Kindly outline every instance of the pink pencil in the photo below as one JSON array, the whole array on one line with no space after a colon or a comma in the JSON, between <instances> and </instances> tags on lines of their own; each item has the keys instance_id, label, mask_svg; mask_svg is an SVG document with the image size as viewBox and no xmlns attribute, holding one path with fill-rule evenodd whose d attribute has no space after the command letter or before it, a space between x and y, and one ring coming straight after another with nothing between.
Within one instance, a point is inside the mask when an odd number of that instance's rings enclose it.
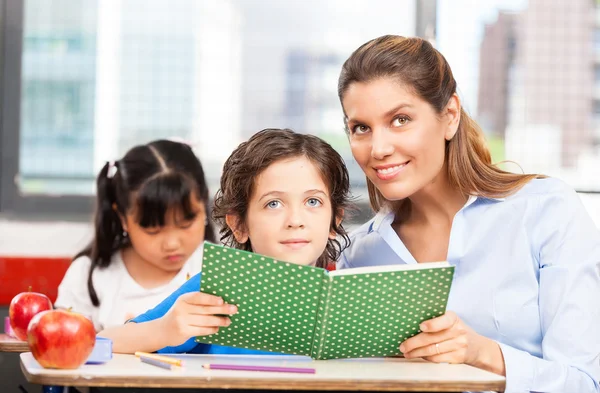
<instances>
[{"instance_id":1,"label":"pink pencil","mask_svg":"<svg viewBox=\"0 0 600 393\"><path fill-rule=\"evenodd\" d=\"M314 374L316 370L312 368L303 368L281 367L260 366L240 365L218 364L204 364L202 367L207 369L222 370L253 371L274 372L304 373Z\"/></svg>"}]
</instances>

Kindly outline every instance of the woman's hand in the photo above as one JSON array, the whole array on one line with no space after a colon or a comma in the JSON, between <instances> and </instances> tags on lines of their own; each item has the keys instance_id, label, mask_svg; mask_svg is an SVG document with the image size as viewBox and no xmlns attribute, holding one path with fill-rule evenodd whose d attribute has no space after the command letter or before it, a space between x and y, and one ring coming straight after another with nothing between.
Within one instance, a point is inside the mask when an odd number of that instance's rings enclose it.
<instances>
[{"instance_id":1,"label":"woman's hand","mask_svg":"<svg viewBox=\"0 0 600 393\"><path fill-rule=\"evenodd\" d=\"M505 366L501 350L498 344L494 341L478 334L469 327L454 313L450 311L439 317L423 322L420 327L421 333L405 341L400 345L400 349L404 354L405 358L419 358L438 363L462 363L490 371L500 375L505 375Z\"/></svg>"},{"instance_id":2,"label":"woman's hand","mask_svg":"<svg viewBox=\"0 0 600 393\"><path fill-rule=\"evenodd\" d=\"M237 306L226 304L225 305L222 298L212 295L199 292L190 292L182 295L178 298L171 308L160 320L161 330L168 338L165 346L176 346L181 344L193 337L198 336L203 336L217 333L220 327L225 327L229 326L231 322L229 318L222 315L232 315L237 313Z\"/></svg>"}]
</instances>

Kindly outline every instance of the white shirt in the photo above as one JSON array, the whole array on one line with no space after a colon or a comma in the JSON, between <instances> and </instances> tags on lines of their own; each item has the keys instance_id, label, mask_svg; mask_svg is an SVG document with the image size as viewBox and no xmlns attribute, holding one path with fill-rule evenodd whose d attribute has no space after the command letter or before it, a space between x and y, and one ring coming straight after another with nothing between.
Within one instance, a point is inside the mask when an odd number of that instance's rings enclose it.
<instances>
[{"instance_id":1,"label":"white shirt","mask_svg":"<svg viewBox=\"0 0 600 393\"><path fill-rule=\"evenodd\" d=\"M184 283L188 277L192 277L200 271L202 260L202 248L199 248L188 260L178 274L168 283L157 288L146 289L139 285L131 276L126 268L121 256L121 252L117 252L113 255L110 266L103 268L95 268L92 277L94 287L100 303L98 307L93 306L89 294L87 284L91 260L86 256L76 259L69 267L58 289L58 295L55 304L55 308L70 308L74 311L85 315L91 318L97 331L113 326L120 325L152 308L166 298Z\"/></svg>"}]
</instances>

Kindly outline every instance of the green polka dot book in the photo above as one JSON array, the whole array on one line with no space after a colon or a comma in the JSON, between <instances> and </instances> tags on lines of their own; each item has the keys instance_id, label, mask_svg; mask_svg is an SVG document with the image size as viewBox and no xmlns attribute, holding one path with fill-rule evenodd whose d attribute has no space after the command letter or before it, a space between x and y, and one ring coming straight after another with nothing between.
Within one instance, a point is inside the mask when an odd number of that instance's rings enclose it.
<instances>
[{"instance_id":1,"label":"green polka dot book","mask_svg":"<svg viewBox=\"0 0 600 393\"><path fill-rule=\"evenodd\" d=\"M419 323L441 315L445 312L455 267L446 262L348 269L330 272L320 268L297 265L248 252L205 242L204 247L201 286L200 291L222 297L225 302L237 305L239 312L231 317L232 324L213 335L196 337L197 342L307 356L317 359L376 357L402 355L398 348L402 341L419 333Z\"/></svg>"}]
</instances>

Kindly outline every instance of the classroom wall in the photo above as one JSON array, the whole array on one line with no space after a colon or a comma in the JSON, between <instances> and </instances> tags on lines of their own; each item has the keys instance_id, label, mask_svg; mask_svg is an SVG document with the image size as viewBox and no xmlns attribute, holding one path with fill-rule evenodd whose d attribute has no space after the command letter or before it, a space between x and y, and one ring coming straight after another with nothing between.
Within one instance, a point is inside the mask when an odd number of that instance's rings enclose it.
<instances>
[{"instance_id":1,"label":"classroom wall","mask_svg":"<svg viewBox=\"0 0 600 393\"><path fill-rule=\"evenodd\" d=\"M92 228L90 223L81 223L54 221L34 222L30 222L7 220L0 219L0 256L58 257L71 256L82 248L90 240L92 233Z\"/></svg>"}]
</instances>

